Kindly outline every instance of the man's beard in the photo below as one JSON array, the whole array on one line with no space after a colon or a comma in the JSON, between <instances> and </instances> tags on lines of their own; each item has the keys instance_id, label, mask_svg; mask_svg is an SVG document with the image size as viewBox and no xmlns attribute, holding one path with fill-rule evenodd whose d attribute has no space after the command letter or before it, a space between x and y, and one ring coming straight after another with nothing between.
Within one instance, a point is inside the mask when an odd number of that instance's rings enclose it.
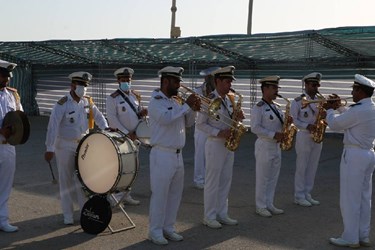
<instances>
[{"instance_id":1,"label":"man's beard","mask_svg":"<svg viewBox=\"0 0 375 250\"><path fill-rule=\"evenodd\" d=\"M176 96L178 93L178 89L172 88L170 88L169 91L168 90L170 96Z\"/></svg>"},{"instance_id":2,"label":"man's beard","mask_svg":"<svg viewBox=\"0 0 375 250\"><path fill-rule=\"evenodd\" d=\"M7 82L0 82L0 88L3 88L7 86Z\"/></svg>"}]
</instances>

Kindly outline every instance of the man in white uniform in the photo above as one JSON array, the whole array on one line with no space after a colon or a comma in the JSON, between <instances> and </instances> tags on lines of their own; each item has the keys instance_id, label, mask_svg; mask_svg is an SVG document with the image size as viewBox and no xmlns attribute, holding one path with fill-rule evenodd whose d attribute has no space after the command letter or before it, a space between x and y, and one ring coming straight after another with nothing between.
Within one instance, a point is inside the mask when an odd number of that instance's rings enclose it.
<instances>
[{"instance_id":1,"label":"man in white uniform","mask_svg":"<svg viewBox=\"0 0 375 250\"><path fill-rule=\"evenodd\" d=\"M2 127L0 130L0 230L7 232L17 232L19 227L9 224L8 200L10 195L13 183L16 166L16 156L15 147L7 143L7 138L9 138L11 132L9 127ZM1 60L0 61L0 125L3 124L4 117L9 112L19 110L23 111L18 94L16 89L11 88L7 86L12 76L12 71L16 66L16 64Z\"/></svg>"},{"instance_id":2,"label":"man in white uniform","mask_svg":"<svg viewBox=\"0 0 375 250\"><path fill-rule=\"evenodd\" d=\"M258 137L255 143L256 175L256 213L263 217L270 217L284 213L284 211L275 207L273 203L275 191L280 171L281 163L281 154L280 143L285 136L282 132L284 117L279 105L272 101L277 98L280 78L279 76L269 76L260 80L262 93L262 100L255 105L254 106L251 112L251 131Z\"/></svg>"},{"instance_id":3,"label":"man in white uniform","mask_svg":"<svg viewBox=\"0 0 375 250\"><path fill-rule=\"evenodd\" d=\"M141 98L140 94L131 89L131 83L134 70L128 67L124 67L116 70L113 74L117 77L117 81L119 84L119 88L113 93L107 97L106 104L106 110L108 122L110 127L113 128L118 129L128 136L133 141L137 139L135 131L139 123L147 114L147 109L142 108L140 104ZM141 201L131 198L130 191L126 191L123 199L125 204L132 205L139 205ZM123 196L123 192L122 194L121 191L117 197Z\"/></svg>"},{"instance_id":4,"label":"man in white uniform","mask_svg":"<svg viewBox=\"0 0 375 250\"><path fill-rule=\"evenodd\" d=\"M343 130L344 134L343 142L344 146L340 166L340 205L344 228L342 235L338 238L331 238L330 243L335 245L355 248L361 246L371 246L369 238L370 234L371 208L372 184L372 177L375 166L375 155L374 151L375 131L375 105L371 98L373 94L375 86L375 82L361 75L356 74L352 88L352 93L354 104L340 114L335 114L334 109L338 108L338 104L327 103L324 107L328 110L326 119L329 127L334 130L338 131Z\"/></svg>"},{"instance_id":5,"label":"man in white uniform","mask_svg":"<svg viewBox=\"0 0 375 250\"><path fill-rule=\"evenodd\" d=\"M100 129L107 129L108 125L104 117L93 102L91 97L85 96L88 85L92 78L91 74L86 72L75 72L69 75L71 81L71 88L70 92L59 100L55 105L52 111L49 121L46 138L46 143L45 161L50 162L56 153L56 160L59 176L59 182L61 203L64 219L64 224L71 225L74 223L73 214L73 198L76 195L80 209L84 206L85 198L81 184L75 174L75 155L78 144L83 137L93 128L95 122Z\"/></svg>"},{"instance_id":6,"label":"man in white uniform","mask_svg":"<svg viewBox=\"0 0 375 250\"><path fill-rule=\"evenodd\" d=\"M197 126L201 131L205 132L208 136L205 146L206 168L206 180L204 188L204 215L203 224L211 228L216 229L221 228L222 224L229 225L238 225L237 220L231 219L228 214L228 197L231 185L234 159L234 153L225 147L225 141L231 136L230 124L232 124L233 104L228 95L230 90L232 81L235 80L234 73L234 66L228 66L220 69L213 72L215 84L215 89L208 97L212 100L219 98L221 99L221 105L215 117L211 117L207 113L199 112L197 120ZM239 120L243 119L243 112L241 111Z\"/></svg>"},{"instance_id":7,"label":"man in white uniform","mask_svg":"<svg viewBox=\"0 0 375 250\"><path fill-rule=\"evenodd\" d=\"M315 142L312 138L312 134L316 127L316 120L320 110L316 107L320 104L314 103L309 104L306 108L302 106L302 99L305 98L309 101L317 99L318 88L319 88L322 75L319 73L314 72L305 76L302 80L305 85L304 93L292 101L290 113L293 118L294 123L298 129L295 147L297 157L296 160L295 185L294 202L300 206L309 207L313 205L319 205L320 202L312 198L311 194L314 184L315 177L319 162L322 147L322 143Z\"/></svg>"},{"instance_id":8,"label":"man in white uniform","mask_svg":"<svg viewBox=\"0 0 375 250\"><path fill-rule=\"evenodd\" d=\"M159 75L161 79L161 84L160 89L156 89L152 94L149 106L149 113L151 133L150 142L152 146L150 154L150 183L152 194L151 193L149 220L149 238L154 244L163 245L169 244L167 239L174 241L179 241L184 240L182 236L176 233L174 225L176 221L177 214L182 195L184 179L184 166L182 152L181 151L185 144L185 127L194 125L195 111L200 110L200 99L194 94L190 95L184 104L180 103L176 98L182 77L183 68L167 66L159 71Z\"/></svg>"},{"instance_id":9,"label":"man in white uniform","mask_svg":"<svg viewBox=\"0 0 375 250\"><path fill-rule=\"evenodd\" d=\"M205 181L205 145L207 138L207 134L199 129L196 125L195 127L194 136L194 141L195 145L194 152L194 186L198 189L203 189ZM205 80L203 84L195 89L196 93L206 97L215 89L214 78L211 73L221 67L211 67L200 72L201 77L203 75Z\"/></svg>"}]
</instances>

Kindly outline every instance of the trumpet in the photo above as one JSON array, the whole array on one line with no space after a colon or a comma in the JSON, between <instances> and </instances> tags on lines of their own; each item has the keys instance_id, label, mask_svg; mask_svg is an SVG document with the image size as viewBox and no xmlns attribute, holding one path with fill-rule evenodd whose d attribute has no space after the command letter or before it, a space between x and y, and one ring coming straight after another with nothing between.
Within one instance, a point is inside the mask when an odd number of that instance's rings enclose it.
<instances>
[{"instance_id":1,"label":"trumpet","mask_svg":"<svg viewBox=\"0 0 375 250\"><path fill-rule=\"evenodd\" d=\"M193 90L181 84L180 85L178 98L184 101L187 99L190 94L196 94L199 98L201 101L201 109L198 111L206 114L210 117L227 125L232 129L237 130L241 129L240 128L242 123L239 121L234 120L234 119L229 116L228 116L221 114L220 115L223 119L217 119L218 113L217 111L220 109L222 103L222 99L220 97L213 99L213 100L200 94Z\"/></svg>"},{"instance_id":2,"label":"trumpet","mask_svg":"<svg viewBox=\"0 0 375 250\"><path fill-rule=\"evenodd\" d=\"M352 99L352 97L342 98L338 98L326 99L325 97L321 96L322 97L317 100L307 100L306 97L303 97L301 101L302 107L302 108L306 108L309 104L314 103L324 103L328 102L341 101L340 107L341 106L346 106L347 104L347 100Z\"/></svg>"}]
</instances>

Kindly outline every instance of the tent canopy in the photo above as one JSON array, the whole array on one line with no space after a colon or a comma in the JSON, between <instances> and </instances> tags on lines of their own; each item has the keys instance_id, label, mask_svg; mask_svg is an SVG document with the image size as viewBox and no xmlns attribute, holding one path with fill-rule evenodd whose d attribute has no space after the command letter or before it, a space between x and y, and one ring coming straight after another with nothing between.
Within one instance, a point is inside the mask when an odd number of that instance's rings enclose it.
<instances>
[{"instance_id":1,"label":"tent canopy","mask_svg":"<svg viewBox=\"0 0 375 250\"><path fill-rule=\"evenodd\" d=\"M25 65L39 66L86 65L180 65L184 66L194 63L198 65L234 65L239 69L257 70L261 71L269 69L280 70L330 69L334 70L355 69L365 70L374 75L375 57L375 26L370 27L349 27L281 33L246 35L224 35L193 37L173 39L112 39L72 41L68 40L55 40L35 42L0 42L0 58L18 63L20 66Z\"/></svg>"}]
</instances>

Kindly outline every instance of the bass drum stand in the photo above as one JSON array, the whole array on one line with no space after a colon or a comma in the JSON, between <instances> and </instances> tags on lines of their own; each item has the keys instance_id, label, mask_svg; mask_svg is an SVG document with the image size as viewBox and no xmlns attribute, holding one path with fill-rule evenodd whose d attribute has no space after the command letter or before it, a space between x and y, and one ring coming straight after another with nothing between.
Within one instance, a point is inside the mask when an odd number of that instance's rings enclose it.
<instances>
[{"instance_id":1,"label":"bass drum stand","mask_svg":"<svg viewBox=\"0 0 375 250\"><path fill-rule=\"evenodd\" d=\"M122 199L117 199L113 192L110 196L116 203L117 204L113 206L113 208L117 206L119 207L122 213L130 224L131 225L120 228L116 229L110 225L110 223L109 222L108 227L111 232L112 233L116 233L132 229L136 227L135 223L133 222L127 213L124 208L124 206L122 203L123 198L124 200L125 194L120 198ZM111 207L112 209L112 206Z\"/></svg>"}]
</instances>

